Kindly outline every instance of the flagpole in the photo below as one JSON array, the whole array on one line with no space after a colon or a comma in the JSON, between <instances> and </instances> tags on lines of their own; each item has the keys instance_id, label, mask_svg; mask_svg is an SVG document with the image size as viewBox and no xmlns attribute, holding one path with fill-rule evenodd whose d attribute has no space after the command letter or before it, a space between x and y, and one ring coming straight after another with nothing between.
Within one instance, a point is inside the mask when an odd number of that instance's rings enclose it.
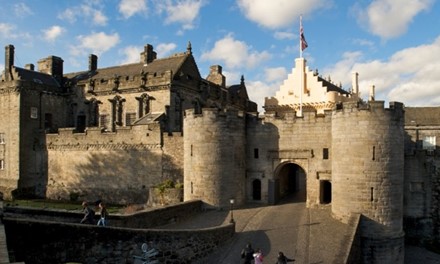
<instances>
[{"instance_id":1,"label":"flagpole","mask_svg":"<svg viewBox=\"0 0 440 264\"><path fill-rule=\"evenodd\" d=\"M301 72L300 83L301 81L300 90L300 111L299 116L301 117L303 116L302 107L302 96L304 88L303 85L304 85L303 82L304 74L303 65L301 62ZM302 15L300 15L300 36L299 41L300 57L301 59L303 55L302 52Z\"/></svg>"},{"instance_id":2,"label":"flagpole","mask_svg":"<svg viewBox=\"0 0 440 264\"><path fill-rule=\"evenodd\" d=\"M300 58L304 57L303 56L302 51L302 40L301 35L302 31L301 33L302 29L302 15L300 15L300 31L299 44Z\"/></svg>"}]
</instances>

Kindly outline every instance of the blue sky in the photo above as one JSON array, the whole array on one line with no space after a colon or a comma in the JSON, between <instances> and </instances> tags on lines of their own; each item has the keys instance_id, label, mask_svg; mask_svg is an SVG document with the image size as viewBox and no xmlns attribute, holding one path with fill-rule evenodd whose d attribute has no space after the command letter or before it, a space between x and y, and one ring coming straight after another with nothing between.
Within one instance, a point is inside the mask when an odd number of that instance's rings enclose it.
<instances>
[{"instance_id":1,"label":"blue sky","mask_svg":"<svg viewBox=\"0 0 440 264\"><path fill-rule=\"evenodd\" d=\"M273 96L294 65L294 59L299 57L299 18L302 13L305 36L309 46L303 53L311 70L317 69L323 77L330 77L333 82L348 90L351 86L351 72L358 71L362 98L367 99L370 86L376 85L376 100L399 101L408 106L440 106L440 4L435 0L259 0L92 0L84 1L42 0L12 1L0 0L0 40L3 47L9 44L15 45L15 65L21 67L29 63L37 64L37 60L53 55L63 58L65 73L87 70L88 55L92 53L98 55L98 67L105 67L138 61L144 45L153 44L159 58L185 51L189 40L202 76L206 77L211 65L221 65L228 85L239 83L243 74L250 97L261 107L264 102L264 97ZM0 68L4 68L4 60L0 60Z\"/></svg>"}]
</instances>

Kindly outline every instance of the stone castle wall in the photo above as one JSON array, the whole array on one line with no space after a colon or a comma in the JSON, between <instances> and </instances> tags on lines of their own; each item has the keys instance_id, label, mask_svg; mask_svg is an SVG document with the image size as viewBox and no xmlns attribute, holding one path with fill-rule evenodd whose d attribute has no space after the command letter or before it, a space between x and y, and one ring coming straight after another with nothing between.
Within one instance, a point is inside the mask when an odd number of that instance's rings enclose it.
<instances>
[{"instance_id":1,"label":"stone castle wall","mask_svg":"<svg viewBox=\"0 0 440 264\"><path fill-rule=\"evenodd\" d=\"M136 201L140 203L148 201L148 188L157 183L163 181L163 152L161 144L161 132L158 124L146 126L134 126L130 128L121 128L112 133L105 133L97 128L90 128L84 133L73 133L74 129L60 129L59 134L47 134L48 163L49 167L48 178L47 197L51 199L68 198L73 194L79 194L80 199L89 200L103 199L111 203L124 203Z\"/></svg>"},{"instance_id":2,"label":"stone castle wall","mask_svg":"<svg viewBox=\"0 0 440 264\"><path fill-rule=\"evenodd\" d=\"M20 82L9 82L0 86L0 111L2 114L2 118L0 118L0 133L2 133L3 140L0 144L0 159L3 160L3 168L0 172L0 191L5 199L10 199L11 191L17 189L20 174L19 173L19 153L18 148L20 132L19 126L20 104L20 95L15 88Z\"/></svg>"},{"instance_id":3,"label":"stone castle wall","mask_svg":"<svg viewBox=\"0 0 440 264\"><path fill-rule=\"evenodd\" d=\"M204 108L201 114L195 114L193 110L187 110L184 122L184 200L201 199L209 206L225 208L230 207L229 203L231 198L235 199L236 204L240 205L245 202L245 145L245 117L242 113L235 111L229 111L223 112L216 109L212 109Z\"/></svg>"},{"instance_id":4,"label":"stone castle wall","mask_svg":"<svg viewBox=\"0 0 440 264\"><path fill-rule=\"evenodd\" d=\"M403 225L403 174L404 154L403 105L399 103L391 103L389 109L384 109L384 101L376 101L360 106L356 103L344 103L341 109L334 111L332 118L332 145L333 155L338 158L332 160L332 212L334 217L346 222L351 213L362 213L364 217L361 223L361 234L363 241L363 256L366 263L380 261L386 263L403 263L404 240Z\"/></svg>"}]
</instances>

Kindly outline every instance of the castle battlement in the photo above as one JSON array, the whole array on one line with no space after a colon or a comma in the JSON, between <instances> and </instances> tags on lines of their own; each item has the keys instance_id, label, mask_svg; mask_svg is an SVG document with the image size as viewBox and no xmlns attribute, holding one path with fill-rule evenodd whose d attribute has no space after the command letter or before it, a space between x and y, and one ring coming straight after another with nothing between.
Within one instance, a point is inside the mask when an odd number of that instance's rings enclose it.
<instances>
[{"instance_id":1,"label":"castle battlement","mask_svg":"<svg viewBox=\"0 0 440 264\"><path fill-rule=\"evenodd\" d=\"M185 119L193 118L197 118L201 117L205 119L220 118L224 118L231 119L233 118L244 119L245 115L244 111L240 111L236 110L228 109L221 110L217 108L203 108L200 113L196 113L195 109L187 109L185 112Z\"/></svg>"},{"instance_id":2,"label":"castle battlement","mask_svg":"<svg viewBox=\"0 0 440 264\"><path fill-rule=\"evenodd\" d=\"M345 114L357 113L359 111L368 111L373 113L382 114L388 114L386 115L392 114L399 118L403 118L404 111L404 107L403 103L399 102L390 102L388 108L385 107L385 101L368 101L367 103L355 102L345 102L335 105L334 110L336 116L342 113Z\"/></svg>"},{"instance_id":3,"label":"castle battlement","mask_svg":"<svg viewBox=\"0 0 440 264\"><path fill-rule=\"evenodd\" d=\"M107 132L99 127L90 127L86 129L84 133L75 133L75 128L60 128L56 134L46 134L46 144L49 149L59 145L61 146L69 142L70 145L80 147L80 146L93 144L98 145L135 145L155 146L160 144L161 140L161 132L159 124L150 124L145 126L117 127L114 132Z\"/></svg>"}]
</instances>

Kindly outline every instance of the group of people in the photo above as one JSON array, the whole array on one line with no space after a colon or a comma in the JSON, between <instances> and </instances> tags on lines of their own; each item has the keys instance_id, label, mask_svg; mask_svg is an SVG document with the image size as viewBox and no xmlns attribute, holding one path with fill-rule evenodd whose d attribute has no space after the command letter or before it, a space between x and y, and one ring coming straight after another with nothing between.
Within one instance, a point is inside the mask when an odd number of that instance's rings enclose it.
<instances>
[{"instance_id":1,"label":"group of people","mask_svg":"<svg viewBox=\"0 0 440 264\"><path fill-rule=\"evenodd\" d=\"M255 251L252 247L251 243L248 243L241 253L241 257L243 260L243 264L252 264L250 263L259 264L263 264L263 259L264 259L262 251L258 247ZM276 264L287 264L287 262L292 262L296 260L292 259L291 259L285 256L283 252L279 251L277 259Z\"/></svg>"},{"instance_id":2,"label":"group of people","mask_svg":"<svg viewBox=\"0 0 440 264\"><path fill-rule=\"evenodd\" d=\"M80 222L82 224L95 224L95 211L89 206L88 202L84 201L82 204L84 215L84 216ZM107 225L107 221L108 213L106 208L103 202L101 201L96 202L98 209L100 213L100 218L97 223L98 226L105 226Z\"/></svg>"}]
</instances>

